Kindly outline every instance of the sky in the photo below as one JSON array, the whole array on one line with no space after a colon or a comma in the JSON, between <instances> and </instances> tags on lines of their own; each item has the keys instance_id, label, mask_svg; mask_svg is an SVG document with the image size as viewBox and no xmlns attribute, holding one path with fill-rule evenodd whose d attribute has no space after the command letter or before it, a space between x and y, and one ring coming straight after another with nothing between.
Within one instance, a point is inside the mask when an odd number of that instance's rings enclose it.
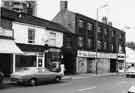
<instances>
[{"instance_id":1,"label":"sky","mask_svg":"<svg viewBox=\"0 0 135 93\"><path fill-rule=\"evenodd\" d=\"M67 0L68 2L68 10L75 12L80 13L87 16L92 18L94 19L98 18L96 17L97 7L99 11L98 13L99 15L99 21L103 16L107 16L109 21L111 21L113 24L113 26L123 30L126 32L126 41L133 41L135 42L135 9L135 0ZM60 0L36 0L37 2L37 16L48 20L52 20L55 15L59 12L60 8ZM106 4L108 4L109 5L101 9L101 7Z\"/></svg>"}]
</instances>

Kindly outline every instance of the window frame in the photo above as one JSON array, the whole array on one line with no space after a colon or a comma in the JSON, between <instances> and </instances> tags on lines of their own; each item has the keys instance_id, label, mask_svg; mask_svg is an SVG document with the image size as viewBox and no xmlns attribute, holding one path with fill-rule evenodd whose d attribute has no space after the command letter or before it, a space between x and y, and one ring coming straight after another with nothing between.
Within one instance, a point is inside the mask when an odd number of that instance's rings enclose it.
<instances>
[{"instance_id":1,"label":"window frame","mask_svg":"<svg viewBox=\"0 0 135 93\"><path fill-rule=\"evenodd\" d=\"M34 44L35 42L35 36L36 30L33 28L28 28L28 43Z\"/></svg>"}]
</instances>

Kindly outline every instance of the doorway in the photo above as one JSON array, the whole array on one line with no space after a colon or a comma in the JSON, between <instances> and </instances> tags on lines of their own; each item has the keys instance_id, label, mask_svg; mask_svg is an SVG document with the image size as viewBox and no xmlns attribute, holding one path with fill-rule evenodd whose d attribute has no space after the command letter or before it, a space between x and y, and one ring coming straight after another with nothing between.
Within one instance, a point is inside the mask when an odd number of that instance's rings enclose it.
<instances>
[{"instance_id":1,"label":"doorway","mask_svg":"<svg viewBox=\"0 0 135 93\"><path fill-rule=\"evenodd\" d=\"M111 73L116 72L117 72L117 63L115 59L111 59L110 62L110 72L113 72Z\"/></svg>"}]
</instances>

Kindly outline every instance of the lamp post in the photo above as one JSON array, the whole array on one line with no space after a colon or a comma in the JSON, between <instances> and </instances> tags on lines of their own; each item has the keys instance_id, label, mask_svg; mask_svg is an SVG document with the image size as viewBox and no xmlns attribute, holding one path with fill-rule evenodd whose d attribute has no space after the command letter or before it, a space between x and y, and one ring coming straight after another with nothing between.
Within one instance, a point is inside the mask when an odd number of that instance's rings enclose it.
<instances>
[{"instance_id":1,"label":"lamp post","mask_svg":"<svg viewBox=\"0 0 135 93\"><path fill-rule=\"evenodd\" d=\"M108 6L108 3L104 4L104 5L97 8L96 13L96 33L95 37L96 43L96 51L95 49L96 53L95 61L96 65L96 74L98 74L98 68L97 55L98 50L97 45L98 37L98 33L99 27L98 26L99 14L99 10L100 8L104 8Z\"/></svg>"}]
</instances>

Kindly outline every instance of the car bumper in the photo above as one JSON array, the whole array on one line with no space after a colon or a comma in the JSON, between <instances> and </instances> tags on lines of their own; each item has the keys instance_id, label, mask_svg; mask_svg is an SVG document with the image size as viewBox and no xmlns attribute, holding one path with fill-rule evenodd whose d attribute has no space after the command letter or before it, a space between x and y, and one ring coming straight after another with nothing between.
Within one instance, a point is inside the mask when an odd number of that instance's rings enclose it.
<instances>
[{"instance_id":1,"label":"car bumper","mask_svg":"<svg viewBox=\"0 0 135 93\"><path fill-rule=\"evenodd\" d=\"M125 74L128 75L133 76L131 75L135 76L135 72L130 72Z\"/></svg>"},{"instance_id":2,"label":"car bumper","mask_svg":"<svg viewBox=\"0 0 135 93\"><path fill-rule=\"evenodd\" d=\"M12 78L10 79L12 82L19 83L27 83L29 81L27 79L17 78Z\"/></svg>"}]
</instances>

